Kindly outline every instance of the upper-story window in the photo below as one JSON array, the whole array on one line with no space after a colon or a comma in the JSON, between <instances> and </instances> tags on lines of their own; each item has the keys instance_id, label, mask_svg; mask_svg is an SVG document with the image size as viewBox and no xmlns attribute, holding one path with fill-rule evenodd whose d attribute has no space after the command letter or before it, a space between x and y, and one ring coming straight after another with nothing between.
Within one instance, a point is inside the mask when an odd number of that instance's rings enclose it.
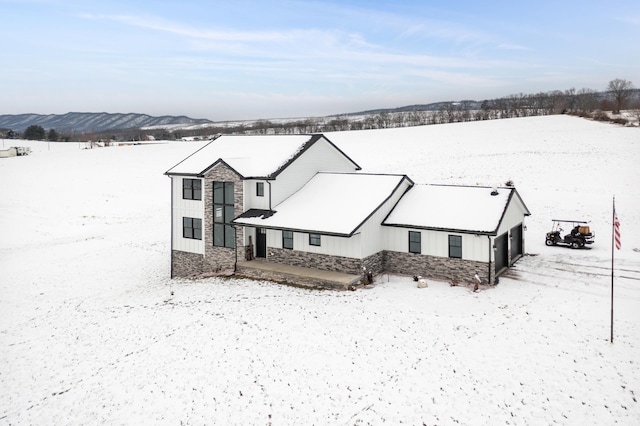
<instances>
[{"instance_id":1,"label":"upper-story window","mask_svg":"<svg viewBox=\"0 0 640 426\"><path fill-rule=\"evenodd\" d=\"M182 181L182 198L190 200L202 200L201 179L190 179L184 178Z\"/></svg>"},{"instance_id":2,"label":"upper-story window","mask_svg":"<svg viewBox=\"0 0 640 426\"><path fill-rule=\"evenodd\" d=\"M213 242L214 246L233 248L235 247L235 230L231 222L235 216L234 193L234 182L222 182L214 181L213 184Z\"/></svg>"},{"instance_id":3,"label":"upper-story window","mask_svg":"<svg viewBox=\"0 0 640 426\"><path fill-rule=\"evenodd\" d=\"M260 197L263 197L264 195L264 183L262 182L257 182L256 185L256 195Z\"/></svg>"}]
</instances>

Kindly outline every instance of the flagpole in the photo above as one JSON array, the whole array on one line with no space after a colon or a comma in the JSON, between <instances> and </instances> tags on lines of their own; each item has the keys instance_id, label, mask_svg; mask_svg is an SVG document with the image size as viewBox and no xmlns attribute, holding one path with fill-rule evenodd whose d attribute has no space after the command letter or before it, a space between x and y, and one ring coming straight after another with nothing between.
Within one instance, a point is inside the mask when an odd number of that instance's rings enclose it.
<instances>
[{"instance_id":1,"label":"flagpole","mask_svg":"<svg viewBox=\"0 0 640 426\"><path fill-rule=\"evenodd\" d=\"M615 209L615 195L613 198L612 227L612 233L611 256L611 324L610 339L610 343L613 343L613 327L614 311L613 307L614 295L614 263L615 233L615 222L616 218Z\"/></svg>"}]
</instances>

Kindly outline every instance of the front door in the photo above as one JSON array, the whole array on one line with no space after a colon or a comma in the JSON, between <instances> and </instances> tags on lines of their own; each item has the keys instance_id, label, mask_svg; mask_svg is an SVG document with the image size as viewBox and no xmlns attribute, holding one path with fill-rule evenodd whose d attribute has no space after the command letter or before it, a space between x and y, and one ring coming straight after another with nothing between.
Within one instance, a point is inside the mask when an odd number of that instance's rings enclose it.
<instances>
[{"instance_id":1,"label":"front door","mask_svg":"<svg viewBox=\"0 0 640 426\"><path fill-rule=\"evenodd\" d=\"M261 258L266 258L266 229L262 228L256 228L256 257Z\"/></svg>"}]
</instances>

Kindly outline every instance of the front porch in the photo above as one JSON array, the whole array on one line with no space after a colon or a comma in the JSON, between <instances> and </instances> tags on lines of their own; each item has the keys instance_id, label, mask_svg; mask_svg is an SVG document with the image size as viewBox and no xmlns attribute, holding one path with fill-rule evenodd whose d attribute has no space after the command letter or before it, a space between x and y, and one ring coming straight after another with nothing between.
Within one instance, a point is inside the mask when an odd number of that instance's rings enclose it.
<instances>
[{"instance_id":1,"label":"front porch","mask_svg":"<svg viewBox=\"0 0 640 426\"><path fill-rule=\"evenodd\" d=\"M241 261L237 262L235 275L255 279L260 279L308 288L327 289L346 290L361 283L362 276L344 273L303 267L271 262L260 259L255 259L250 261Z\"/></svg>"}]
</instances>

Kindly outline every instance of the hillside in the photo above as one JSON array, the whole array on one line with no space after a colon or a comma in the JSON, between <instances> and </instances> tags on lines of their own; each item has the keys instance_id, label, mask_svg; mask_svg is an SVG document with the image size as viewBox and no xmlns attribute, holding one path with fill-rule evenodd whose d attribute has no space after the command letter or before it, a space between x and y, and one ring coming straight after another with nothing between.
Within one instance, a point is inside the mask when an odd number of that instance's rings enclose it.
<instances>
[{"instance_id":1,"label":"hillside","mask_svg":"<svg viewBox=\"0 0 640 426\"><path fill-rule=\"evenodd\" d=\"M135 128L147 126L172 125L185 125L211 122L205 119L194 119L184 116L167 116L155 117L144 114L130 113L125 114L119 113L98 113L70 112L62 115L52 114L48 115L32 114L0 115L0 127L20 132L32 125L39 125L46 129L54 129L59 132L80 133Z\"/></svg>"}]
</instances>

